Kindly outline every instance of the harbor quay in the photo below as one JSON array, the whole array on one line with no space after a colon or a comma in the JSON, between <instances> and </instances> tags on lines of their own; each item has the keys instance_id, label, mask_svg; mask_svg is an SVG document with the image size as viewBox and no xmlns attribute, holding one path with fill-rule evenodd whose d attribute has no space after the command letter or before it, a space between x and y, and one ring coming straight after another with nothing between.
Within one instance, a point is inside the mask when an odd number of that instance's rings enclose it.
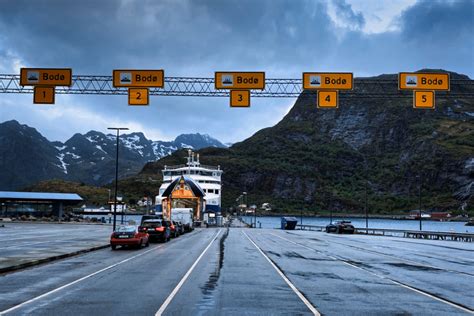
<instances>
[{"instance_id":1,"label":"harbor quay","mask_svg":"<svg viewBox=\"0 0 474 316\"><path fill-rule=\"evenodd\" d=\"M154 315L398 315L468 315L474 313L473 285L474 243L416 239L358 234L332 234L316 231L247 228L239 219L232 219L227 227L200 228L165 243L153 243L141 249L125 248L112 251L108 245L111 227L107 225L37 224L7 223L1 229L0 261L4 270L0 275L0 315L62 315L74 311L75 315L99 314L104 315L131 314ZM4 269L8 265L23 264L29 259L44 258L45 254L51 254L54 258L11 270Z\"/></svg>"}]
</instances>

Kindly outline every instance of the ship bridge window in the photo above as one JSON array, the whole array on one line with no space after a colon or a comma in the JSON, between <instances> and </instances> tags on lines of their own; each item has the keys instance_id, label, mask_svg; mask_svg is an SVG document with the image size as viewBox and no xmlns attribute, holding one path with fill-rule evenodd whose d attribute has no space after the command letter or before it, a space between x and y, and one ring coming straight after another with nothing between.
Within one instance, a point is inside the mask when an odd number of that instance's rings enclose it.
<instances>
[{"instance_id":1,"label":"ship bridge window","mask_svg":"<svg viewBox=\"0 0 474 316\"><path fill-rule=\"evenodd\" d=\"M219 194L219 190L217 188L215 191L215 194Z\"/></svg>"}]
</instances>

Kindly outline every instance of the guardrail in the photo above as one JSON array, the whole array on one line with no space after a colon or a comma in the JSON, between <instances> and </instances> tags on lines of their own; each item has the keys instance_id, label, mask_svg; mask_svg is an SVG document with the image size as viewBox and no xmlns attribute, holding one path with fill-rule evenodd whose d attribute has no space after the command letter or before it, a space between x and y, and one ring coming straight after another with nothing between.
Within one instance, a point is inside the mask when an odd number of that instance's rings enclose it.
<instances>
[{"instance_id":1,"label":"guardrail","mask_svg":"<svg viewBox=\"0 0 474 316\"><path fill-rule=\"evenodd\" d=\"M464 242L474 242L474 234L470 233L441 232L427 231L420 231L404 230L392 229L370 228L355 228L355 234L363 234L383 236L388 236L410 238L437 240L459 241ZM325 231L325 226L309 225L295 225L300 229L304 230L317 231Z\"/></svg>"}]
</instances>

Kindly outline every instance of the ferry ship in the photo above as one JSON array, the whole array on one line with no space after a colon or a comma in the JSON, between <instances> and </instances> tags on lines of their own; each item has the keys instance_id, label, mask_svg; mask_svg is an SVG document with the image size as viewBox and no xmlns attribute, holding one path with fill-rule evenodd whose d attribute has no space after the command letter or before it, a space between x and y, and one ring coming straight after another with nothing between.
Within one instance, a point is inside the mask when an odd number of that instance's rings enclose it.
<instances>
[{"instance_id":1,"label":"ferry ship","mask_svg":"<svg viewBox=\"0 0 474 316\"><path fill-rule=\"evenodd\" d=\"M163 177L163 182L155 199L155 211L158 215L163 213L163 208L162 201L166 198L162 196L170 184L177 179L183 177L192 179L203 191L205 204L202 214L201 219L205 221L210 217L214 217L221 212L221 190L222 186L221 181L222 171L219 166L215 167L202 165L199 160L199 154L195 155L195 153L188 149L187 163L182 165L172 166L165 166L162 171ZM183 205L182 207L187 207Z\"/></svg>"}]
</instances>

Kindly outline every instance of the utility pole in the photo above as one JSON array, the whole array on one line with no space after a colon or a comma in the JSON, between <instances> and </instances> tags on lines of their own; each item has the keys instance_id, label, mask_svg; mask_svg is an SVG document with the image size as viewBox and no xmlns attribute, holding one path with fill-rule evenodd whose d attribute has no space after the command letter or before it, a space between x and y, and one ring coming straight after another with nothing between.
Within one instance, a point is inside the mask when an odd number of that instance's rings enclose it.
<instances>
[{"instance_id":1,"label":"utility pole","mask_svg":"<svg viewBox=\"0 0 474 316\"><path fill-rule=\"evenodd\" d=\"M419 230L422 231L422 214L421 203L422 199L421 194L422 185L422 181L421 172L420 175L416 176L419 178Z\"/></svg>"},{"instance_id":2,"label":"utility pole","mask_svg":"<svg viewBox=\"0 0 474 316\"><path fill-rule=\"evenodd\" d=\"M115 177L115 182L114 203L114 208L113 231L115 231L116 227L116 220L117 202L118 182L118 167L119 147L119 134L120 130L129 130L128 128L114 127L110 127L107 129L112 130L116 130L117 134L116 135L116 156ZM123 206L122 209L122 213L121 222L123 225Z\"/></svg>"},{"instance_id":3,"label":"utility pole","mask_svg":"<svg viewBox=\"0 0 474 316\"><path fill-rule=\"evenodd\" d=\"M365 210L366 228L366 232L368 235L368 169L367 162L365 159Z\"/></svg>"}]
</instances>

